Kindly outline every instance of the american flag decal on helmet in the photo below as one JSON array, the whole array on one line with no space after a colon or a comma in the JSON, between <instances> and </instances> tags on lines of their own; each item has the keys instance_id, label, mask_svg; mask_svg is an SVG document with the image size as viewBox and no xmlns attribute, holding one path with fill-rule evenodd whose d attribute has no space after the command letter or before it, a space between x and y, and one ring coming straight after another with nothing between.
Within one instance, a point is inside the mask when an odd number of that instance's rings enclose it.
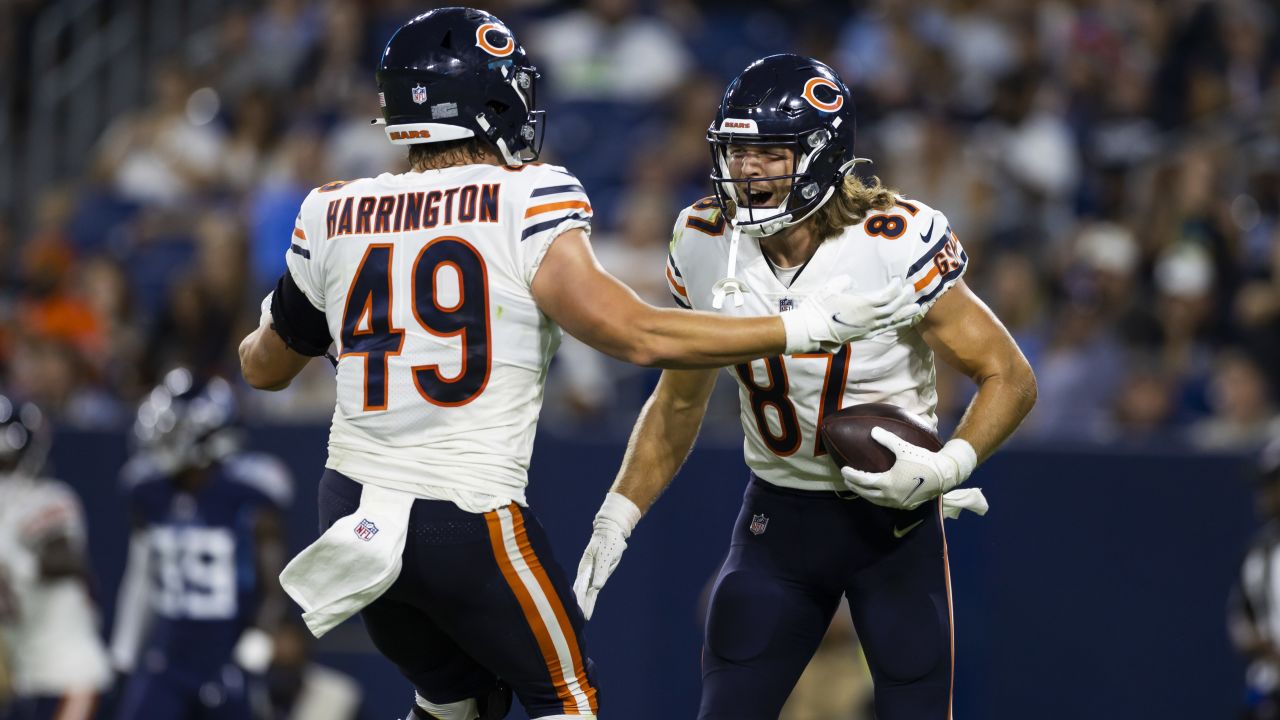
<instances>
[{"instance_id":1,"label":"american flag decal on helmet","mask_svg":"<svg viewBox=\"0 0 1280 720\"><path fill-rule=\"evenodd\" d=\"M362 519L354 531L357 537L364 541L370 541L379 531L376 524L366 519Z\"/></svg>"}]
</instances>

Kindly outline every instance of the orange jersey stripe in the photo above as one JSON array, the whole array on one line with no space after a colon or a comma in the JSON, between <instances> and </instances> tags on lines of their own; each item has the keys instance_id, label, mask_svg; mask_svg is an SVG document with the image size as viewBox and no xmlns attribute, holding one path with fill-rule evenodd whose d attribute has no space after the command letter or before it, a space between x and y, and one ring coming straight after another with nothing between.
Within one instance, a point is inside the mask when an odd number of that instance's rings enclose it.
<instances>
[{"instance_id":1,"label":"orange jersey stripe","mask_svg":"<svg viewBox=\"0 0 1280 720\"><path fill-rule=\"evenodd\" d=\"M669 266L666 271L667 277L672 286L684 299L688 300L688 297L686 289L674 276Z\"/></svg>"},{"instance_id":2,"label":"orange jersey stripe","mask_svg":"<svg viewBox=\"0 0 1280 720\"><path fill-rule=\"evenodd\" d=\"M301 228L295 228L293 235L294 237L305 241L306 237L304 233Z\"/></svg>"},{"instance_id":3,"label":"orange jersey stripe","mask_svg":"<svg viewBox=\"0 0 1280 720\"><path fill-rule=\"evenodd\" d=\"M590 213L592 210L590 204L584 201L571 200L566 201L547 203L530 207L527 210L524 217L528 218L535 215L547 212L564 209L583 209Z\"/></svg>"},{"instance_id":4,"label":"orange jersey stripe","mask_svg":"<svg viewBox=\"0 0 1280 720\"><path fill-rule=\"evenodd\" d=\"M565 714L575 715L579 714L566 680L560 671L558 657L552 640L542 622L533 599L520 580L507 554L500 520L497 511L489 511L484 514L488 526L492 548L502 574L522 609L526 622L534 634L538 646L551 677ZM514 508L513 502L508 508Z\"/></svg>"},{"instance_id":5,"label":"orange jersey stripe","mask_svg":"<svg viewBox=\"0 0 1280 720\"><path fill-rule=\"evenodd\" d=\"M935 264L924 277L914 283L914 290L918 292L929 285L935 277L937 277L939 273L938 267Z\"/></svg>"},{"instance_id":6,"label":"orange jersey stripe","mask_svg":"<svg viewBox=\"0 0 1280 720\"><path fill-rule=\"evenodd\" d=\"M592 713L598 713L596 689L589 683L579 649L579 643L559 596L528 541L521 513L513 509L512 513L515 532L521 553L550 604L569 647L574 673L579 686L587 697Z\"/></svg>"}]
</instances>

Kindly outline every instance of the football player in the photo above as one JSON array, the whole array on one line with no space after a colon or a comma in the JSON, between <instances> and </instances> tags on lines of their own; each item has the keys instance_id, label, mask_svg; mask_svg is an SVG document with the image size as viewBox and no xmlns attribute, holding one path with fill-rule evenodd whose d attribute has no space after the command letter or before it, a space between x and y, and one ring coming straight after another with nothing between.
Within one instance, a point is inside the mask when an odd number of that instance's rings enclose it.
<instances>
[{"instance_id":1,"label":"football player","mask_svg":"<svg viewBox=\"0 0 1280 720\"><path fill-rule=\"evenodd\" d=\"M271 634L287 611L287 601L276 579L285 558L281 512L291 502L291 481L281 461L266 454L241 452L233 388L222 378L201 381L184 368L170 371L140 404L133 432L139 449L121 472L134 527L125 572L120 588L111 646L112 660L120 672L130 675L118 703L119 720L239 720L260 716L262 697L259 677L271 662Z\"/></svg>"},{"instance_id":2,"label":"football player","mask_svg":"<svg viewBox=\"0 0 1280 720\"><path fill-rule=\"evenodd\" d=\"M70 485L41 476L49 441L49 432L39 408L30 403L16 402L0 394L0 634L5 640L0 646L0 670L10 669L12 698L8 708L0 698L0 717L4 720L86 720L92 717L101 692L110 684L111 674L106 650L99 635L98 612L89 594L85 522L79 499Z\"/></svg>"},{"instance_id":3,"label":"football player","mask_svg":"<svg viewBox=\"0 0 1280 720\"><path fill-rule=\"evenodd\" d=\"M321 495L322 537L292 561L281 579L317 635L358 610L375 645L409 678L418 693L412 717L463 720L504 715L512 689L532 718L595 717L599 707L595 677L583 644L581 611L525 498L527 471L546 370L563 328L595 348L630 362L668 367L714 367L785 352L807 352L907 322L919 311L908 288L889 279L855 296L839 280L780 317L730 318L651 307L598 266L588 242L592 208L583 186L565 168L536 163L541 114L534 109L537 73L507 26L487 12L447 7L418 16L395 32L382 54L377 76L387 136L408 148L412 172L327 184L304 200L287 254L288 270L264 302L262 324L240 346L243 376L255 388L278 389L336 340L337 398Z\"/></svg>"},{"instance_id":4,"label":"football player","mask_svg":"<svg viewBox=\"0 0 1280 720\"><path fill-rule=\"evenodd\" d=\"M738 315L767 315L803 303L835 273L852 274L855 289L871 289L904 279L923 313L915 324L859 338L831 352L789 352L732 368L739 390L745 459L752 472L727 556L714 586L706 624L700 718L707 720L775 718L831 621L842 596L846 596L875 681L875 708L879 720L950 718L953 648L942 495L958 485L1011 434L1035 401L1035 383L1030 367L1001 323L961 280L969 260L943 213L855 176L853 96L829 66L797 55L775 55L756 61L728 86L709 134L715 195L689 206L676 221L666 274L677 305ZM580 565L575 590L588 615L642 513L672 479L694 442L716 375L714 370L667 370L640 414L619 474L594 523L594 531ZM838 468L827 456L816 432L824 415L858 403L889 402L935 423L935 354L974 380L979 390L951 440L935 453L876 428L871 436L892 451L897 461L885 474ZM956 506L985 511L985 502L974 488L950 496Z\"/></svg>"}]
</instances>

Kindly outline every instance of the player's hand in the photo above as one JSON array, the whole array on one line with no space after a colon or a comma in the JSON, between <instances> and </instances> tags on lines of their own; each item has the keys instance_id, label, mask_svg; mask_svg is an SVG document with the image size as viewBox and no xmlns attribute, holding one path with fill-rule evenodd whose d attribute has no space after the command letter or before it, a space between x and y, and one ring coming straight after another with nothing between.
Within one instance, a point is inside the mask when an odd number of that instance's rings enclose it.
<instances>
[{"instance_id":1,"label":"player's hand","mask_svg":"<svg viewBox=\"0 0 1280 720\"><path fill-rule=\"evenodd\" d=\"M805 299L798 308L781 313L787 332L787 354L836 348L850 341L897 329L912 324L919 314L920 306L914 300L914 289L897 278L881 290L867 294L848 293L849 278L843 275L832 279L817 293Z\"/></svg>"},{"instance_id":2,"label":"player's hand","mask_svg":"<svg viewBox=\"0 0 1280 720\"><path fill-rule=\"evenodd\" d=\"M591 618L598 593L616 568L627 545L626 541L642 513L631 500L619 493L609 492L593 522L593 533L580 561L573 589L576 599L587 621Z\"/></svg>"},{"instance_id":3,"label":"player's hand","mask_svg":"<svg viewBox=\"0 0 1280 720\"><path fill-rule=\"evenodd\" d=\"M872 428L871 435L874 440L890 450L895 456L895 462L888 471L879 473L861 471L846 466L840 470L847 488L871 502L881 506L899 509L912 509L949 491L969 477L977 463L977 456L971 445L962 439L952 439L940 451L934 452L908 442L881 427Z\"/></svg>"}]
</instances>

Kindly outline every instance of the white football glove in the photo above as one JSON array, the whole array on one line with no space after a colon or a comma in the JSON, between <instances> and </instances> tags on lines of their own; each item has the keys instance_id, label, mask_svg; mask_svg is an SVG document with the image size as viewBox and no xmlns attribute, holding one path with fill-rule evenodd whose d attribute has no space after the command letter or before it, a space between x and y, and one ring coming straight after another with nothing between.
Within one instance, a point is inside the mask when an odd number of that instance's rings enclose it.
<instances>
[{"instance_id":1,"label":"white football glove","mask_svg":"<svg viewBox=\"0 0 1280 720\"><path fill-rule=\"evenodd\" d=\"M616 568L627 545L626 540L640 519L641 511L628 497L609 491L593 522L593 533L580 561L573 589L576 599L587 621L591 618L598 593Z\"/></svg>"},{"instance_id":2,"label":"white football glove","mask_svg":"<svg viewBox=\"0 0 1280 720\"><path fill-rule=\"evenodd\" d=\"M865 499L880 506L901 509L912 509L951 490L968 478L978 463L976 453L968 442L962 439L952 439L936 453L908 442L879 426L871 430L871 438L892 451L896 458L892 467L887 472L877 473L857 470L849 467L841 467L841 474L847 487Z\"/></svg>"},{"instance_id":3,"label":"white football glove","mask_svg":"<svg viewBox=\"0 0 1280 720\"><path fill-rule=\"evenodd\" d=\"M786 330L786 355L837 348L850 341L907 326L916 320L921 308L914 300L914 289L897 278L881 290L865 295L846 292L851 280L842 274L828 281L819 292L803 300L798 308L780 313Z\"/></svg>"}]
</instances>

